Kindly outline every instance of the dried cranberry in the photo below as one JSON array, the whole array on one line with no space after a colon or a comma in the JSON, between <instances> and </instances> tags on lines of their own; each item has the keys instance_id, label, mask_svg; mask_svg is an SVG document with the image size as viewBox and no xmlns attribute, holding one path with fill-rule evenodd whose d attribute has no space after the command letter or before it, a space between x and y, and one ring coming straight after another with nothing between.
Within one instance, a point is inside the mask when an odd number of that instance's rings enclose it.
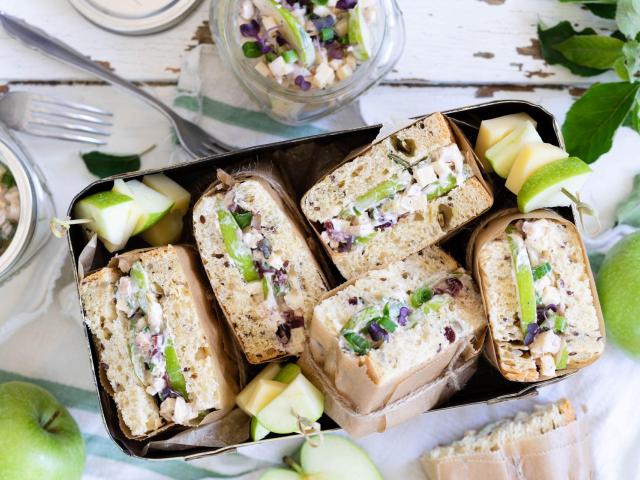
<instances>
[{"instance_id":1,"label":"dried cranberry","mask_svg":"<svg viewBox=\"0 0 640 480\"><path fill-rule=\"evenodd\" d=\"M285 286L287 282L288 278L287 272L283 269L280 269L275 271L273 278L273 282L275 286L281 287Z\"/></svg>"},{"instance_id":2,"label":"dried cranberry","mask_svg":"<svg viewBox=\"0 0 640 480\"><path fill-rule=\"evenodd\" d=\"M356 4L357 4L357 0L339 0L336 4L336 8L346 10L355 8Z\"/></svg>"},{"instance_id":3,"label":"dried cranberry","mask_svg":"<svg viewBox=\"0 0 640 480\"><path fill-rule=\"evenodd\" d=\"M444 334L445 338L450 342L448 343L452 343L455 341L456 337L455 331L449 326L446 326L444 330Z\"/></svg>"},{"instance_id":4,"label":"dried cranberry","mask_svg":"<svg viewBox=\"0 0 640 480\"><path fill-rule=\"evenodd\" d=\"M351 305L356 305L358 304L358 300L357 297L352 297L348 299L348 303Z\"/></svg>"},{"instance_id":5,"label":"dried cranberry","mask_svg":"<svg viewBox=\"0 0 640 480\"><path fill-rule=\"evenodd\" d=\"M285 323L283 323L278 326L276 333L276 335L281 344L285 345L290 341L291 335L291 328Z\"/></svg>"},{"instance_id":6,"label":"dried cranberry","mask_svg":"<svg viewBox=\"0 0 640 480\"><path fill-rule=\"evenodd\" d=\"M300 328L304 327L304 317L295 314L295 312L291 310L287 310L282 312L282 316L285 318L285 322L291 329Z\"/></svg>"},{"instance_id":7,"label":"dried cranberry","mask_svg":"<svg viewBox=\"0 0 640 480\"><path fill-rule=\"evenodd\" d=\"M537 323L530 323L527 327L527 332L525 336L524 343L527 346L531 344L534 340L540 329Z\"/></svg>"},{"instance_id":8,"label":"dried cranberry","mask_svg":"<svg viewBox=\"0 0 640 480\"><path fill-rule=\"evenodd\" d=\"M352 235L349 235L344 242L340 243L339 247L338 248L338 252L342 253L347 252L351 250L353 244L354 238Z\"/></svg>"},{"instance_id":9,"label":"dried cranberry","mask_svg":"<svg viewBox=\"0 0 640 480\"><path fill-rule=\"evenodd\" d=\"M440 282L434 287L433 292L435 294L442 294L447 293L453 297L457 297L463 288L462 282L458 278L450 277Z\"/></svg>"}]
</instances>

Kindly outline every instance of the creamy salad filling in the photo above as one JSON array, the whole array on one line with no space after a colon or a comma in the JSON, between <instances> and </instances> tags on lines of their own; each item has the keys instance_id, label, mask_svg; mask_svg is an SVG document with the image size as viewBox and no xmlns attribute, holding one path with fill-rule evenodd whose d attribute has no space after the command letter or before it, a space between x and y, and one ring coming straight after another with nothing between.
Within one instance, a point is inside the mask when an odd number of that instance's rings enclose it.
<instances>
[{"instance_id":1,"label":"creamy salad filling","mask_svg":"<svg viewBox=\"0 0 640 480\"><path fill-rule=\"evenodd\" d=\"M136 376L148 394L155 398L160 408L160 415L168 421L183 424L199 416L199 412L188 400L185 381L173 343L173 335L163 316L163 310L159 301L163 293L149 281L148 275L139 261L132 264L122 261L119 266L127 275L121 277L118 283L116 294L116 309L126 315L129 320L129 336L128 341L130 358Z\"/></svg>"},{"instance_id":2,"label":"creamy salad filling","mask_svg":"<svg viewBox=\"0 0 640 480\"><path fill-rule=\"evenodd\" d=\"M304 299L294 280L296 273L289 260L282 257L275 252L271 243L265 233L260 213L250 211L242 207L245 203L238 192L232 189L227 193L218 209L218 218L225 247L244 277L253 296L258 298L266 304L270 315L278 326L275 333L282 345L288 344L291 338L291 330L304 327L305 323L303 313Z\"/></svg>"},{"instance_id":3,"label":"creamy salad filling","mask_svg":"<svg viewBox=\"0 0 640 480\"><path fill-rule=\"evenodd\" d=\"M12 173L2 164L0 164L0 256L7 249L15 233L18 224L20 213L20 199L18 190Z\"/></svg>"},{"instance_id":4,"label":"creamy salad filling","mask_svg":"<svg viewBox=\"0 0 640 480\"><path fill-rule=\"evenodd\" d=\"M554 251L563 248L563 240L556 235L557 227L548 220L541 219L529 221L519 221L510 226L509 235L516 238L522 247L517 254L526 257L519 260L520 264L527 263L531 266L535 299L535 320L523 326L520 318L522 331L527 330L524 334L524 345L528 347L529 354L535 361L540 374L544 376L553 376L557 370L566 368L569 354L566 342L567 319L565 315L568 305L575 301L570 285L576 283L571 279L564 279L554 267L554 262L560 261ZM523 301L520 297L521 309Z\"/></svg>"},{"instance_id":5,"label":"creamy salad filling","mask_svg":"<svg viewBox=\"0 0 640 480\"><path fill-rule=\"evenodd\" d=\"M435 151L426 157L413 164L409 164L401 155L390 153L390 158L403 166L403 171L379 184L344 207L339 215L323 222L321 237L330 248L339 252L348 252L368 242L379 232L392 227L401 219L413 213L426 210L429 202L447 194L456 187L462 185L472 174L470 167L464 162L464 158L458 146L454 142Z\"/></svg>"},{"instance_id":6,"label":"creamy salad filling","mask_svg":"<svg viewBox=\"0 0 640 480\"><path fill-rule=\"evenodd\" d=\"M413 291L407 292L400 292L394 297L384 298L382 302L376 303L368 303L358 296L347 299L350 307L356 306L358 310L342 328L340 332L340 343L343 350L351 352L359 356L367 355L370 351L380 349L394 334L416 327L418 323L428 321L430 317L437 316L442 308L460 294L464 287L461 277L467 274L456 273L434 276L423 286ZM457 340L455 331L451 326L445 325L441 333L449 344Z\"/></svg>"},{"instance_id":7,"label":"creamy salad filling","mask_svg":"<svg viewBox=\"0 0 640 480\"><path fill-rule=\"evenodd\" d=\"M239 5L239 18L243 55L249 59L256 59L255 69L263 76L285 86L305 91L311 89L324 89L352 76L356 69L371 57L372 41L370 31L376 20L378 10L376 0L240 0Z\"/></svg>"}]
</instances>

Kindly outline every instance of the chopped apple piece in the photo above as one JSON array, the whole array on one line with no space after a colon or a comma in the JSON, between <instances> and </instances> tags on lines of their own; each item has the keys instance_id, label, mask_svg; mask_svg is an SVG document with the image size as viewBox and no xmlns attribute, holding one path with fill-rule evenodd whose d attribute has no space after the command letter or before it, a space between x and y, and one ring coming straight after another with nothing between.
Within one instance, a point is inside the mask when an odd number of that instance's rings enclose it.
<instances>
[{"instance_id":1,"label":"chopped apple piece","mask_svg":"<svg viewBox=\"0 0 640 480\"><path fill-rule=\"evenodd\" d=\"M592 170L586 163L575 157L570 157L552 162L540 168L529 177L522 187L518 195L518 208L525 213L544 207L570 206L573 200L564 192L574 195L581 189Z\"/></svg>"},{"instance_id":2,"label":"chopped apple piece","mask_svg":"<svg viewBox=\"0 0 640 480\"><path fill-rule=\"evenodd\" d=\"M237 397L236 402L239 407L249 415L255 416L264 408L283 392L287 387L287 385L283 383L265 379L259 379L252 391L252 395L247 398L246 402Z\"/></svg>"},{"instance_id":3,"label":"chopped apple piece","mask_svg":"<svg viewBox=\"0 0 640 480\"><path fill-rule=\"evenodd\" d=\"M258 412L257 419L263 426L272 432L282 434L298 432L299 417L309 421L314 422L322 416L324 405L324 398L322 393L302 375L297 375L295 379L274 399Z\"/></svg>"},{"instance_id":4,"label":"chopped apple piece","mask_svg":"<svg viewBox=\"0 0 640 480\"><path fill-rule=\"evenodd\" d=\"M178 212L171 212L154 225L149 228L142 233L141 236L146 242L153 246L163 246L177 243L181 239L183 230L183 215Z\"/></svg>"},{"instance_id":5,"label":"chopped apple piece","mask_svg":"<svg viewBox=\"0 0 640 480\"><path fill-rule=\"evenodd\" d=\"M523 124L487 150L485 155L486 159L491 165L494 171L503 178L507 178L513 164L524 145L531 143L542 143L542 140L538 133L534 124L528 121Z\"/></svg>"},{"instance_id":6,"label":"chopped apple piece","mask_svg":"<svg viewBox=\"0 0 640 480\"><path fill-rule=\"evenodd\" d=\"M162 219L170 210L173 205L172 201L164 195L143 184L137 180L132 180L125 182L121 179L117 179L114 183L113 191L129 196L133 198L140 217L133 231L133 236L141 233L149 228Z\"/></svg>"},{"instance_id":7,"label":"chopped apple piece","mask_svg":"<svg viewBox=\"0 0 640 480\"><path fill-rule=\"evenodd\" d=\"M484 157L487 150L505 137L514 130L529 120L535 127L537 124L527 113L516 113L482 121L480 127L475 147L475 151L487 171L491 171L491 167Z\"/></svg>"},{"instance_id":8,"label":"chopped apple piece","mask_svg":"<svg viewBox=\"0 0 640 480\"><path fill-rule=\"evenodd\" d=\"M113 252L123 247L131 236L136 222L134 201L132 197L117 192L107 191L91 195L79 201L74 208L74 218L83 218L93 220L86 226L98 235L109 251Z\"/></svg>"},{"instance_id":9,"label":"chopped apple piece","mask_svg":"<svg viewBox=\"0 0 640 480\"><path fill-rule=\"evenodd\" d=\"M191 194L180 185L165 175L163 174L154 174L152 175L147 175L143 177L143 183L154 190L164 195L172 201L173 201L172 213L178 213L183 217L188 211L191 199Z\"/></svg>"},{"instance_id":10,"label":"chopped apple piece","mask_svg":"<svg viewBox=\"0 0 640 480\"><path fill-rule=\"evenodd\" d=\"M252 441L258 441L266 437L270 432L270 431L261 425L258 421L256 417L253 417L251 421L250 432Z\"/></svg>"},{"instance_id":11,"label":"chopped apple piece","mask_svg":"<svg viewBox=\"0 0 640 480\"><path fill-rule=\"evenodd\" d=\"M515 161L507 178L506 187L513 193L517 195L522 186L531 174L541 167L555 160L566 158L569 156L567 152L556 146L546 143L534 143L523 146Z\"/></svg>"},{"instance_id":12,"label":"chopped apple piece","mask_svg":"<svg viewBox=\"0 0 640 480\"><path fill-rule=\"evenodd\" d=\"M280 363L270 363L258 373L254 379L246 385L242 391L237 395L236 400L236 404L247 404L250 397L252 397L257 384L261 379L272 380L277 375L281 368Z\"/></svg>"}]
</instances>

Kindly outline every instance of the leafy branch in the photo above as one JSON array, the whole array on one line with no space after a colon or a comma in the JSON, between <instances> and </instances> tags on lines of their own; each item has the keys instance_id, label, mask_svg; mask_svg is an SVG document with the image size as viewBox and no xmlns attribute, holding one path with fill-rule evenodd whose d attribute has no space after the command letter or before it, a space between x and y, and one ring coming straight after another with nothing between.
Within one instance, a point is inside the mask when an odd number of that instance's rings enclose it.
<instances>
[{"instance_id":1,"label":"leafy branch","mask_svg":"<svg viewBox=\"0 0 640 480\"><path fill-rule=\"evenodd\" d=\"M613 71L620 77L621 82L597 83L592 86L573 104L568 113L562 130L569 153L591 163L610 150L615 133L620 126L628 126L640 134L640 0L560 0L560 2L581 4L596 15L615 20L618 29L611 35L598 35L594 29L588 28L577 32L568 21L564 21L551 28L539 24L538 31L542 54L548 64L564 66L576 75L587 77Z\"/></svg>"}]
</instances>

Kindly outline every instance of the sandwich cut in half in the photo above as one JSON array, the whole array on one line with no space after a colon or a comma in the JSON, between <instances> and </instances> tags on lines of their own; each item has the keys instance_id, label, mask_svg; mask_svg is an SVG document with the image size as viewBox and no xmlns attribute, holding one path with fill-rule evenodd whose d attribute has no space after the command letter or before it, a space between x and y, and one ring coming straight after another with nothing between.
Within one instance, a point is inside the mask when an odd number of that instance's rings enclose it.
<instances>
[{"instance_id":1,"label":"sandwich cut in half","mask_svg":"<svg viewBox=\"0 0 640 480\"><path fill-rule=\"evenodd\" d=\"M462 225L489 209L493 202L492 193L480 175L474 154L462 134L455 134L443 114L435 113L371 146L324 177L303 196L301 206L306 217L311 222L340 273L348 279L374 268L381 267L418 251L440 240Z\"/></svg>"},{"instance_id":2,"label":"sandwich cut in half","mask_svg":"<svg viewBox=\"0 0 640 480\"><path fill-rule=\"evenodd\" d=\"M487 323L483 313L481 299L473 280L452 258L437 247L432 246L384 268L372 271L332 291L315 307L310 329L310 351L314 361L320 365L339 393L351 402L352 408L359 413L367 413L385 406L389 399L405 389L407 394L439 377L466 350L479 351Z\"/></svg>"},{"instance_id":3,"label":"sandwich cut in half","mask_svg":"<svg viewBox=\"0 0 640 480\"><path fill-rule=\"evenodd\" d=\"M114 258L108 266L86 276L81 282L80 293L85 320L90 330L99 356L101 381L115 402L125 434L133 438L150 436L172 424L197 426L209 412L232 407L235 401L237 369L224 351L222 326L210 308L210 295L201 280L197 258L194 249L181 246L164 247L129 252Z\"/></svg>"},{"instance_id":4,"label":"sandwich cut in half","mask_svg":"<svg viewBox=\"0 0 640 480\"><path fill-rule=\"evenodd\" d=\"M577 419L574 409L568 400L563 399L555 403L539 406L532 412L519 412L515 417L491 423L478 431L469 431L461 439L449 444L435 448L421 458L421 463L428 480L509 480L518 478L527 479L570 480L587 480L592 478L590 451L586 429Z\"/></svg>"},{"instance_id":5,"label":"sandwich cut in half","mask_svg":"<svg viewBox=\"0 0 640 480\"><path fill-rule=\"evenodd\" d=\"M217 299L249 362L257 364L302 352L306 335L305 326L311 317L313 306L326 291L326 280L306 241L306 236L285 201L289 201L284 193L276 190L277 186L262 176L240 175L234 178L222 173L218 176L225 181L216 182L199 200L194 207L194 232L200 254Z\"/></svg>"},{"instance_id":6,"label":"sandwich cut in half","mask_svg":"<svg viewBox=\"0 0 640 480\"><path fill-rule=\"evenodd\" d=\"M532 214L514 214L496 218L483 227L475 242L475 269L486 306L493 344L489 346L490 357L508 380L527 382L551 378L567 371L575 370L595 361L604 351L604 327L593 279L583 245L574 225L550 211L539 211Z\"/></svg>"}]
</instances>

